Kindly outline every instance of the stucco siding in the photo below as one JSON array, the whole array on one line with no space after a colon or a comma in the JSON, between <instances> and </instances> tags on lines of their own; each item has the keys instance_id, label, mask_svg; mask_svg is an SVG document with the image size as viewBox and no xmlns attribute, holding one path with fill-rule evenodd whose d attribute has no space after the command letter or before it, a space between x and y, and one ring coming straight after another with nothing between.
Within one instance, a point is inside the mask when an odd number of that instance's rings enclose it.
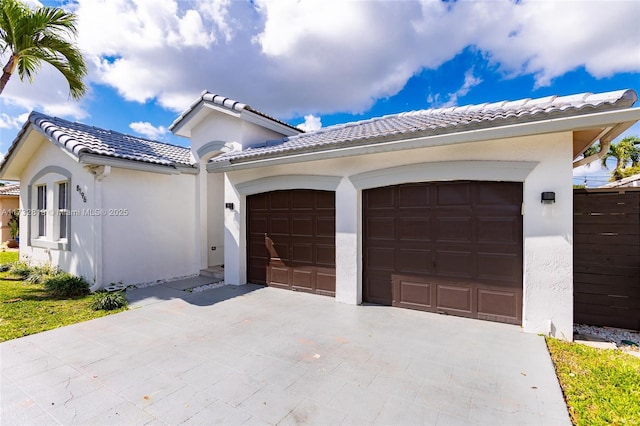
<instances>
[{"instance_id":1,"label":"stucco siding","mask_svg":"<svg viewBox=\"0 0 640 426\"><path fill-rule=\"evenodd\" d=\"M93 195L94 179L92 174L66 154L49 142L43 142L31 158L21 175L20 202L20 208L22 213L20 217L20 257L36 263L51 263L70 273L85 277L90 283L95 284L96 280L95 269L95 235L94 220L92 216L81 214L83 210L95 209L95 199ZM33 184L46 183L50 186L52 182L66 178L58 173L47 173L42 175L43 170L55 170L59 168L64 169L70 173L71 177L69 181L69 207L73 210L78 210L79 214L70 218L71 236L68 246L68 250L60 250L29 245L30 239L36 236L34 227L35 223L32 215L25 214L28 210L36 207L34 203L35 197ZM53 208L52 190L47 198L47 208ZM52 223L55 217L51 216L48 223ZM34 181L37 175L41 176ZM82 198L83 193L86 201Z\"/></svg>"},{"instance_id":2,"label":"stucco siding","mask_svg":"<svg viewBox=\"0 0 640 426\"><path fill-rule=\"evenodd\" d=\"M102 244L103 284L107 285L111 283L138 284L192 275L199 273L197 250L194 244L196 238L195 207L195 175L167 175L114 168L102 183L102 208L105 213L102 217L102 227L103 231Z\"/></svg>"},{"instance_id":3,"label":"stucco siding","mask_svg":"<svg viewBox=\"0 0 640 426\"><path fill-rule=\"evenodd\" d=\"M239 275L226 277L230 284L243 284L246 279L245 210L245 196L238 189L238 185L261 178L283 175L315 175L334 176L341 179L336 191L336 300L356 304L362 302L362 226L361 199L362 189L368 185L382 186L408 182L442 180L487 180L522 181L524 191L524 275L523 279L524 293L523 326L527 332L550 332L571 340L572 318L572 200L571 189L572 133L563 133L505 139L366 155L226 172L225 201L236 203L236 212L225 214L225 264L233 266ZM556 192L556 203L550 206L542 206L539 194L544 191Z\"/></svg>"}]
</instances>

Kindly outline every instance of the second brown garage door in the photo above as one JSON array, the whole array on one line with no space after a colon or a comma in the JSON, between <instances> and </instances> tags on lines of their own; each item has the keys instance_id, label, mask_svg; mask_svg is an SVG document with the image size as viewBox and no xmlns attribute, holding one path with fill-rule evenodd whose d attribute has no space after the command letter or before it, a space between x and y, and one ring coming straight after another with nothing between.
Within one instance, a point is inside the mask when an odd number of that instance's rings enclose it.
<instances>
[{"instance_id":1,"label":"second brown garage door","mask_svg":"<svg viewBox=\"0 0 640 426\"><path fill-rule=\"evenodd\" d=\"M522 184L507 182L456 182L406 184L372 189L363 191L363 300L368 302L517 324L522 323Z\"/></svg>"},{"instance_id":2,"label":"second brown garage door","mask_svg":"<svg viewBox=\"0 0 640 426\"><path fill-rule=\"evenodd\" d=\"M247 244L248 282L331 296L335 296L335 192L314 190L282 190L247 196Z\"/></svg>"}]
</instances>

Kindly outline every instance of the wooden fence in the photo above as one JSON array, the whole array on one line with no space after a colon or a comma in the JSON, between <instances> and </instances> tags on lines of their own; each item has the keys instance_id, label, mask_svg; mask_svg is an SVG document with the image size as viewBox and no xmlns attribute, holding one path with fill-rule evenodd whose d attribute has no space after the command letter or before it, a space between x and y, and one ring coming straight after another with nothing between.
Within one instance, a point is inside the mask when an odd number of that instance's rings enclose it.
<instances>
[{"instance_id":1,"label":"wooden fence","mask_svg":"<svg viewBox=\"0 0 640 426\"><path fill-rule=\"evenodd\" d=\"M640 188L620 188L618 189L574 190L574 322L585 324L617 327L640 330Z\"/></svg>"}]
</instances>

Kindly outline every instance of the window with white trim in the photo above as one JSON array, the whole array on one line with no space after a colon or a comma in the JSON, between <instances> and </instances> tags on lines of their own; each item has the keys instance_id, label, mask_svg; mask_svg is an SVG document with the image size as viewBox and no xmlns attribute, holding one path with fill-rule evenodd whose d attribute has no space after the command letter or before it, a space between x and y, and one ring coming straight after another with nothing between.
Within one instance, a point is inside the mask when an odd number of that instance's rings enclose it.
<instances>
[{"instance_id":1,"label":"window with white trim","mask_svg":"<svg viewBox=\"0 0 640 426\"><path fill-rule=\"evenodd\" d=\"M42 237L46 236L47 226L46 227L47 221L47 185L37 185L37 215L38 219L37 226L38 226L37 233L38 237Z\"/></svg>"},{"instance_id":2,"label":"window with white trim","mask_svg":"<svg viewBox=\"0 0 640 426\"><path fill-rule=\"evenodd\" d=\"M72 199L71 186L71 172L59 166L47 166L34 175L28 186L28 200L26 208L29 213L26 219L27 225L25 232L29 246L53 250L71 250Z\"/></svg>"}]
</instances>

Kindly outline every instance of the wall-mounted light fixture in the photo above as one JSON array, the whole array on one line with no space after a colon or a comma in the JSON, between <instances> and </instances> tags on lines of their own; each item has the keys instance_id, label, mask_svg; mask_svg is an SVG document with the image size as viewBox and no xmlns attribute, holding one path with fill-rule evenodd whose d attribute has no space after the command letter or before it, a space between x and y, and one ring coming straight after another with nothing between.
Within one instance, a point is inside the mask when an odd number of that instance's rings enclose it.
<instances>
[{"instance_id":1,"label":"wall-mounted light fixture","mask_svg":"<svg viewBox=\"0 0 640 426\"><path fill-rule=\"evenodd\" d=\"M542 192L541 195L541 203L546 204L550 204L555 203L556 199L555 198L555 192Z\"/></svg>"},{"instance_id":2,"label":"wall-mounted light fixture","mask_svg":"<svg viewBox=\"0 0 640 426\"><path fill-rule=\"evenodd\" d=\"M234 210L234 203L230 202L232 203L225 203L225 208L230 210Z\"/></svg>"}]
</instances>

